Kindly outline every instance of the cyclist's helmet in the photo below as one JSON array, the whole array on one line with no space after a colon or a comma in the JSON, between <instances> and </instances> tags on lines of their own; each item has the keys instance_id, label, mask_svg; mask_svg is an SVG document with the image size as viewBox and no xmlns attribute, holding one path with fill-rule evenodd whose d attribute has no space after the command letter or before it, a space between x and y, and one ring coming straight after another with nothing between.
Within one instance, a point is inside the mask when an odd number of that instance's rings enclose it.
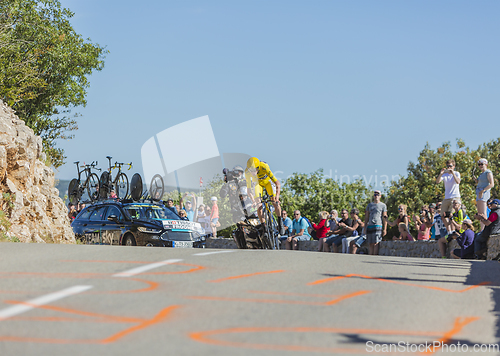
<instances>
[{"instance_id":1,"label":"cyclist's helmet","mask_svg":"<svg viewBox=\"0 0 500 356\"><path fill-rule=\"evenodd\" d=\"M260 165L260 160L255 157L251 157L247 162L247 168L250 169L258 169Z\"/></svg>"},{"instance_id":2,"label":"cyclist's helmet","mask_svg":"<svg viewBox=\"0 0 500 356\"><path fill-rule=\"evenodd\" d=\"M244 170L242 166L238 165L234 167L233 170L234 172L243 173L244 173Z\"/></svg>"}]
</instances>

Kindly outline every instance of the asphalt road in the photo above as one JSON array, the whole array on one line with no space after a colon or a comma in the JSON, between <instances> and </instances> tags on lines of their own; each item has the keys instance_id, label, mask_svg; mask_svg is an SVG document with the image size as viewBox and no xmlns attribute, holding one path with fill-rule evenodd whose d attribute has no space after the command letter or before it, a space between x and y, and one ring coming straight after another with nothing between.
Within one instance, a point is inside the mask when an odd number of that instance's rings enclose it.
<instances>
[{"instance_id":1,"label":"asphalt road","mask_svg":"<svg viewBox=\"0 0 500 356\"><path fill-rule=\"evenodd\" d=\"M500 298L500 263L488 261L462 261L334 254L294 251L215 250L4 243L0 246L0 355L249 355L372 354L391 349L396 354L458 352L480 350L498 354Z\"/></svg>"}]
</instances>

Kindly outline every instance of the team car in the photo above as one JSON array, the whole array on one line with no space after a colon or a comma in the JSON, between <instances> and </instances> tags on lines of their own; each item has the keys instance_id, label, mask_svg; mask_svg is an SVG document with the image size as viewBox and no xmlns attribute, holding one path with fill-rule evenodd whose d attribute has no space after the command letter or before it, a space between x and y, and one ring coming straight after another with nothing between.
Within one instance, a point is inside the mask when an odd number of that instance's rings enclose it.
<instances>
[{"instance_id":1,"label":"team car","mask_svg":"<svg viewBox=\"0 0 500 356\"><path fill-rule=\"evenodd\" d=\"M139 246L150 246L182 248L205 248L205 242L204 231L199 223L181 220L179 216L159 202L132 202L111 200L97 203L82 210L71 224L77 239L86 244L97 244Z\"/></svg>"}]
</instances>

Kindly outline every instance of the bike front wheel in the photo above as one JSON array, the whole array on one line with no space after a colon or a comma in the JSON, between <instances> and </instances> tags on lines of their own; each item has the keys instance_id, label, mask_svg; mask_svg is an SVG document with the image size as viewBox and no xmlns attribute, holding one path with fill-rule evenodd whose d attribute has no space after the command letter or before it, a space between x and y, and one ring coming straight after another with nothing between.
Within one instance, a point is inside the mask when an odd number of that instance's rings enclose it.
<instances>
[{"instance_id":1,"label":"bike front wheel","mask_svg":"<svg viewBox=\"0 0 500 356\"><path fill-rule=\"evenodd\" d=\"M115 190L116 194L119 199L125 199L128 194L129 187L129 183L128 178L125 173L121 173L115 181Z\"/></svg>"},{"instance_id":2,"label":"bike front wheel","mask_svg":"<svg viewBox=\"0 0 500 356\"><path fill-rule=\"evenodd\" d=\"M87 182L87 191L90 201L93 203L97 201L99 196L99 180L98 176L94 173L92 173L89 177L88 181Z\"/></svg>"}]
</instances>

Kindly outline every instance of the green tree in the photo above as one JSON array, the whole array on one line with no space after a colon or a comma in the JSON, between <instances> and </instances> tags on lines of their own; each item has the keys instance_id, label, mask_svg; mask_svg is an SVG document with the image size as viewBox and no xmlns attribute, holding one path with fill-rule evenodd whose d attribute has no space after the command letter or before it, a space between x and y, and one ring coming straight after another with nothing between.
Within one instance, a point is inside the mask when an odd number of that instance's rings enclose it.
<instances>
[{"instance_id":1,"label":"green tree","mask_svg":"<svg viewBox=\"0 0 500 356\"><path fill-rule=\"evenodd\" d=\"M325 178L322 168L310 174L295 173L284 181L280 200L284 208L290 212L296 210L300 210L302 215L318 223L318 212L323 211L346 209L358 208L362 218L370 197L370 191L361 178L351 183L344 183L340 184L335 180L331 178Z\"/></svg>"},{"instance_id":2,"label":"green tree","mask_svg":"<svg viewBox=\"0 0 500 356\"><path fill-rule=\"evenodd\" d=\"M44 148L53 165L58 168L63 162L65 157L62 149L56 147L56 140L73 138L71 132L77 129L76 114L71 113L72 108L86 105L86 96L89 85L88 77L94 70L101 71L104 65L103 59L107 51L102 47L82 38L72 27L69 20L75 15L68 9L62 8L59 0L1 0L0 7L0 74L0 97L15 109L18 116L43 139Z\"/></svg>"}]
</instances>

